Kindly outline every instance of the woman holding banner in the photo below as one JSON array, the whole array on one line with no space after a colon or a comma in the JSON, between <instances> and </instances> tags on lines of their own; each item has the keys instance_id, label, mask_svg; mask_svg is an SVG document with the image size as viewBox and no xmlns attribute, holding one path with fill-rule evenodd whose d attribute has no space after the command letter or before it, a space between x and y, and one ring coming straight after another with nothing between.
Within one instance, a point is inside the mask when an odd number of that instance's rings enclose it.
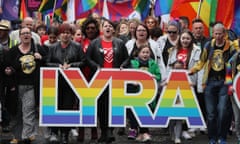
<instances>
[{"instance_id":1,"label":"woman holding banner","mask_svg":"<svg viewBox=\"0 0 240 144\"><path fill-rule=\"evenodd\" d=\"M91 65L95 66L96 70L92 71L91 77L94 73L98 68L120 68L121 64L128 58L128 55L127 50L122 40L119 39L114 37L114 31L115 31L113 27L115 25L109 20L105 19L102 24L102 30L103 34L102 36L97 38L92 41L91 42L87 50L87 56L90 61ZM109 97L108 86L102 94L98 100L98 116L100 124L101 132L101 136L98 141L99 142L105 142L110 143L116 139L113 135L113 129L108 126L108 115L109 111L108 110Z\"/></svg>"},{"instance_id":2,"label":"woman holding banner","mask_svg":"<svg viewBox=\"0 0 240 144\"><path fill-rule=\"evenodd\" d=\"M53 45L49 47L48 57L47 58L46 65L50 67L58 67L61 69L65 70L73 67L78 68L83 67L86 63L86 58L80 44L77 43L72 41L73 30L69 23L65 23L61 25L60 26L59 31L59 35L60 41L57 42ZM58 91L58 109L61 110L73 110L77 108L78 108L78 100L76 96L69 86L64 78L60 73L58 79L59 80ZM52 128L52 134L50 138L50 141L59 141L58 136L57 138L58 130L60 130L61 134L61 139L60 141L65 144L68 143L68 136L70 129L71 128L65 127L62 127L58 128Z\"/></svg>"},{"instance_id":3,"label":"woman holding banner","mask_svg":"<svg viewBox=\"0 0 240 144\"><path fill-rule=\"evenodd\" d=\"M167 68L168 73L169 73L171 69L188 69L194 66L195 63L200 59L201 49L193 44L193 42L194 38L192 33L188 30L186 29L181 33L177 44L175 47L170 48L169 53L169 58ZM175 142L176 143L181 143L181 139L180 139L182 131L182 125L181 120L174 120L170 122L170 127L169 125L170 131L170 135L171 133L172 138ZM197 89L197 80L198 76L197 75L201 73L195 73L197 74L191 76L190 78L192 86L194 86L195 92ZM180 105L179 96L175 105ZM187 127L185 123L184 126L184 130L186 129L187 131ZM187 132L183 131L187 134L184 135L188 135Z\"/></svg>"}]
</instances>

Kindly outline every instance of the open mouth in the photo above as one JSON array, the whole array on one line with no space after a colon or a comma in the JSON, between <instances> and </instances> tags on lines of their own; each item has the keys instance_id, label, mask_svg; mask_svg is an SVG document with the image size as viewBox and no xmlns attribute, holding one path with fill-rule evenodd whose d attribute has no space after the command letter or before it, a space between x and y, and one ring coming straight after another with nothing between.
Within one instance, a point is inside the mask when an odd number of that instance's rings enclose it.
<instances>
[{"instance_id":1,"label":"open mouth","mask_svg":"<svg viewBox=\"0 0 240 144\"><path fill-rule=\"evenodd\" d=\"M27 37L24 37L24 40L29 40L31 38Z\"/></svg>"}]
</instances>

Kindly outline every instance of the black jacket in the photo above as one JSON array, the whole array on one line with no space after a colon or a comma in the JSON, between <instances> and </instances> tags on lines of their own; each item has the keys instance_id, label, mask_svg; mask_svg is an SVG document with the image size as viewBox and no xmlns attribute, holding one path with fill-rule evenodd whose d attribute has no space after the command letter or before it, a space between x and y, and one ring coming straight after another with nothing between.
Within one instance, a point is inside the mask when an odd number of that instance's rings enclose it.
<instances>
[{"instance_id":1,"label":"black jacket","mask_svg":"<svg viewBox=\"0 0 240 144\"><path fill-rule=\"evenodd\" d=\"M64 62L71 64L71 67L81 67L87 64L87 60L85 55L81 47L81 45L75 42L71 41L67 48L61 48L61 43L59 42L49 47L49 50L46 62L46 65L50 67L59 67L59 64L62 64L63 66Z\"/></svg>"},{"instance_id":2,"label":"black jacket","mask_svg":"<svg viewBox=\"0 0 240 144\"><path fill-rule=\"evenodd\" d=\"M90 44L87 50L87 57L91 65L95 67L95 71L97 67L103 67L104 61L104 56L103 49L101 43L101 38L95 38ZM128 54L127 50L123 41L119 39L114 37L112 42L113 46L113 68L120 68L121 64L128 58Z\"/></svg>"}]
</instances>

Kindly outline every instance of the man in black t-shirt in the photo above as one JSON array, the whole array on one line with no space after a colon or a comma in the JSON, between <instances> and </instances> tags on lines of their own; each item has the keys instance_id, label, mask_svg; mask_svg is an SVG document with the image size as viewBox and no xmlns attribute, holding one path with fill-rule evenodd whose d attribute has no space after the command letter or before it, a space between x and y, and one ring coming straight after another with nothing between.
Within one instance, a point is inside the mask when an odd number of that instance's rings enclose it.
<instances>
[{"instance_id":1,"label":"man in black t-shirt","mask_svg":"<svg viewBox=\"0 0 240 144\"><path fill-rule=\"evenodd\" d=\"M227 68L229 59L231 58L236 51L235 47L234 47L232 42L226 39L225 40L226 31L224 25L220 23L213 26L213 39L207 43L202 52L202 54L199 62L191 69L189 73L192 74L204 68L203 84L205 88L204 91L204 95L206 107L207 115L207 126L208 130L209 144L216 144L219 140L221 144L226 143L226 139L229 126L229 117L230 99L228 95L228 90L229 84L228 73Z\"/></svg>"}]
</instances>

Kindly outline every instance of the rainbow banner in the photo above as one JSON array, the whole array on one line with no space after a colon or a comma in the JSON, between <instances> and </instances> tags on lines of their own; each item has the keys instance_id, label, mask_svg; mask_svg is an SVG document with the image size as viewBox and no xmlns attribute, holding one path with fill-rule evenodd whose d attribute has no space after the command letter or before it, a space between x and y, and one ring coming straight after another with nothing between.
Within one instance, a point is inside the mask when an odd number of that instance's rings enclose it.
<instances>
[{"instance_id":1,"label":"rainbow banner","mask_svg":"<svg viewBox=\"0 0 240 144\"><path fill-rule=\"evenodd\" d=\"M154 112L151 111L149 105L154 99L157 93L157 83L150 73L141 70L125 69L127 70L111 69L102 69L96 72L92 80L88 83L79 69L75 69L63 70L59 68L41 68L40 80L40 117L39 121L41 126L70 126L97 127L97 105L98 99L106 88L109 87L109 126L116 127L124 127L126 124L126 112L128 108L131 109L135 116L141 127L167 127L170 119L182 119L187 121L188 126L193 128L206 127L198 104L192 88L189 84L189 80L186 71L172 71L170 75L168 85L163 89L161 97ZM57 94L58 77L59 73L63 76L78 98L80 102L79 106L79 110L57 110ZM134 93L127 93L127 84L136 84L140 86L139 92ZM176 98L180 99L180 104L176 104Z\"/></svg>"},{"instance_id":2,"label":"rainbow banner","mask_svg":"<svg viewBox=\"0 0 240 144\"><path fill-rule=\"evenodd\" d=\"M193 87L190 84L190 80L188 76L187 71L183 70L172 70L169 76L167 86L164 88L160 97L159 105L159 109L156 114L163 122L164 123L166 123L165 127L167 127L170 119L182 119L187 121L188 127L199 127L203 126L206 127L197 99L195 95Z\"/></svg>"},{"instance_id":3,"label":"rainbow banner","mask_svg":"<svg viewBox=\"0 0 240 144\"><path fill-rule=\"evenodd\" d=\"M49 68L45 69L43 69L45 68L41 69L41 78L40 85L41 83L40 98L40 103L41 105L40 110L40 114L41 116L39 120L40 121L40 125L44 126L47 125L55 126L62 125L70 125L75 126L75 125L80 123L80 116L79 118L80 112L76 111L65 111L57 110L57 101L58 77L58 70Z\"/></svg>"}]
</instances>

